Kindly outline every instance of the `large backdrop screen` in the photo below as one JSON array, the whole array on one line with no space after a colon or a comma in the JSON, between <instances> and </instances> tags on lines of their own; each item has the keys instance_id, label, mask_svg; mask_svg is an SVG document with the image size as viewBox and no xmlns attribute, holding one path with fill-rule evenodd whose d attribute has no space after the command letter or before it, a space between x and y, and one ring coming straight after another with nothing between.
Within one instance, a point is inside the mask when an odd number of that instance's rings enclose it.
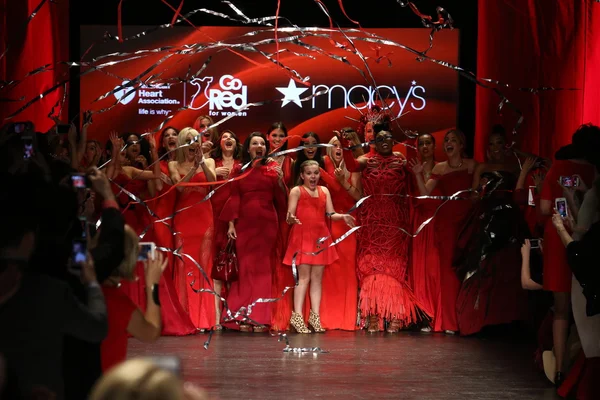
<instances>
[{"instance_id":1,"label":"large backdrop screen","mask_svg":"<svg viewBox=\"0 0 600 400\"><path fill-rule=\"evenodd\" d=\"M216 122L233 115L218 128L230 129L244 139L252 131L265 131L274 121L283 121L292 136L311 131L317 132L323 140L330 139L333 130L347 126L356 127L356 121L369 105L381 104L380 95L399 125L394 122L396 138L402 140L399 127L420 132L441 132L456 125L458 77L452 70L427 61L419 61L415 55L391 42L423 51L428 48L430 29L370 29L346 33L366 60L358 56L347 39L338 32L332 36L324 32L300 38L302 45L293 42L273 43L274 33L266 28L238 27L167 28L121 42L114 40L103 41L106 32L116 35L116 26L81 26L81 47L82 61L91 63L80 82L81 109L96 111L89 134L92 138L106 140L110 131L122 133L154 131L169 116L175 115L167 124L180 128L191 125L199 115L210 115ZM427 54L441 61L458 64L459 34L457 30L444 30L436 34L435 46ZM144 31L148 27L124 26L122 35L127 38ZM107 93L139 77L141 82L101 98ZM278 32L279 38L293 36L298 34ZM290 79L297 74L306 84ZM277 55L284 68L276 64ZM246 107L251 104L262 102L266 104Z\"/></svg>"}]
</instances>

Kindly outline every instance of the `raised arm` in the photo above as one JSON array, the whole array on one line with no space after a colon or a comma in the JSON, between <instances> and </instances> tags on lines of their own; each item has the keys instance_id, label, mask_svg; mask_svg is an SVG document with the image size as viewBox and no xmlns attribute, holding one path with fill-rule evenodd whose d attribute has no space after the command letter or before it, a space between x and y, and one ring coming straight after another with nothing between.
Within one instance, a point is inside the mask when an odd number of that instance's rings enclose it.
<instances>
[{"instance_id":1,"label":"raised arm","mask_svg":"<svg viewBox=\"0 0 600 400\"><path fill-rule=\"evenodd\" d=\"M168 165L169 174L173 183L178 191L183 191L184 187L176 185L180 182L188 182L195 174L200 163L195 163L185 176L181 177L177 167L177 161L170 161Z\"/></svg>"},{"instance_id":2,"label":"raised arm","mask_svg":"<svg viewBox=\"0 0 600 400\"><path fill-rule=\"evenodd\" d=\"M301 221L298 220L295 215L296 214L297 206L300 196L300 186L295 186L297 187L292 188L289 195L288 202L288 208L286 220L287 224L301 224Z\"/></svg>"},{"instance_id":3,"label":"raised arm","mask_svg":"<svg viewBox=\"0 0 600 400\"><path fill-rule=\"evenodd\" d=\"M355 218L348 214L342 214L336 213L334 208L329 190L325 187L322 187L322 189L326 195L326 212L329 217L332 221L344 220L348 226L353 227L355 226Z\"/></svg>"},{"instance_id":4,"label":"raised arm","mask_svg":"<svg viewBox=\"0 0 600 400\"><path fill-rule=\"evenodd\" d=\"M408 165L414 173L416 182L421 196L428 196L433 190L437 184L437 179L429 179L425 183L423 176L423 166L419 160L415 158L408 162ZM439 164L436 164L432 170L432 175L440 175L443 171L443 167L440 162Z\"/></svg>"}]
</instances>

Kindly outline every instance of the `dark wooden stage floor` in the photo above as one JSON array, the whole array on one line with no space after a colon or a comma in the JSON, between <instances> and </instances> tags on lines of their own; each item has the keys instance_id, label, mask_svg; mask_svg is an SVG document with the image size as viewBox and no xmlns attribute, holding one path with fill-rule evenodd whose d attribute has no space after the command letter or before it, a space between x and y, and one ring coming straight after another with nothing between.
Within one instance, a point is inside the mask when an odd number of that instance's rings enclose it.
<instances>
[{"instance_id":1,"label":"dark wooden stage floor","mask_svg":"<svg viewBox=\"0 0 600 400\"><path fill-rule=\"evenodd\" d=\"M303 354L283 353L284 343L278 343L277 338L264 334L248 334L229 332L214 335L208 351L203 349L206 334L189 337L162 337L156 344L144 344L136 340L129 341L129 357L142 356L177 355L183 360L183 377L203 387L213 399L307 399L311 398L340 399L390 398L399 399L559 399L551 385L532 363L532 345L513 341L509 338L464 338L441 335L403 332L395 335L331 331L324 334L303 336L290 334L290 342L292 347L320 347L331 352L327 354Z\"/></svg>"}]
</instances>

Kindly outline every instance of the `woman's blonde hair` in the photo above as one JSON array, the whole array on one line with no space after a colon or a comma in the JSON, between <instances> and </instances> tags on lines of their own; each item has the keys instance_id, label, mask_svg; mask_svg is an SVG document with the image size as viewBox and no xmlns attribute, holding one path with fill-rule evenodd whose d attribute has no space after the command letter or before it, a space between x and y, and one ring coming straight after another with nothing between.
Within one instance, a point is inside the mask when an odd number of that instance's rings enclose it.
<instances>
[{"instance_id":1,"label":"woman's blonde hair","mask_svg":"<svg viewBox=\"0 0 600 400\"><path fill-rule=\"evenodd\" d=\"M124 240L124 258L118 267L114 270L112 275L118 277L129 280L133 280L135 277L134 273L139 252L139 238L133 229L129 225L125 225Z\"/></svg>"},{"instance_id":2,"label":"woman's blonde hair","mask_svg":"<svg viewBox=\"0 0 600 400\"><path fill-rule=\"evenodd\" d=\"M338 167L336 168L341 168L344 173L345 178L346 180L350 177L350 173L345 164L345 162L343 158L342 159ZM335 160L334 156L335 148L333 147L328 147L327 150L327 154L329 158L334 165L335 167ZM335 135L329 142L330 145L332 145L336 142L339 142L339 140Z\"/></svg>"},{"instance_id":3,"label":"woman's blonde hair","mask_svg":"<svg viewBox=\"0 0 600 400\"><path fill-rule=\"evenodd\" d=\"M190 133L194 138L200 135L196 129L190 127L186 127L179 132L177 140L176 160L178 163L182 163L186 161L184 150L185 146L189 143L187 138Z\"/></svg>"},{"instance_id":4,"label":"woman's blonde hair","mask_svg":"<svg viewBox=\"0 0 600 400\"><path fill-rule=\"evenodd\" d=\"M151 360L138 358L126 361L114 367L105 373L94 386L91 393L90 400L184 400L183 384L179 378L172 373L156 365Z\"/></svg>"}]
</instances>

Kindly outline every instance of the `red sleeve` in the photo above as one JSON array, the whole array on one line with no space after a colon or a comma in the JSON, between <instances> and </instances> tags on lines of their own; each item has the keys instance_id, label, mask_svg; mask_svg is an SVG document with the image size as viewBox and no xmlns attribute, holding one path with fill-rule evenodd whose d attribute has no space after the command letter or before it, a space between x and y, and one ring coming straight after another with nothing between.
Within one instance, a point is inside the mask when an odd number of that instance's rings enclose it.
<instances>
[{"instance_id":1,"label":"red sleeve","mask_svg":"<svg viewBox=\"0 0 600 400\"><path fill-rule=\"evenodd\" d=\"M240 201L239 179L230 183L231 187L230 195L224 205L220 215L219 216L219 220L224 221L231 221L237 219L239 215ZM233 169L231 175L233 177L240 175L241 171L241 164L236 164ZM252 169L254 167L248 167Z\"/></svg>"},{"instance_id":2,"label":"red sleeve","mask_svg":"<svg viewBox=\"0 0 600 400\"><path fill-rule=\"evenodd\" d=\"M540 195L540 199L545 200L553 201L555 197L554 194L556 190L555 186L558 186L558 178L560 174L560 162L556 161L551 167L544 179Z\"/></svg>"},{"instance_id":3,"label":"red sleeve","mask_svg":"<svg viewBox=\"0 0 600 400\"><path fill-rule=\"evenodd\" d=\"M348 150L344 149L343 151L343 155L344 161L348 170L351 172L360 172L359 169L359 164L354 157L354 155L351 150Z\"/></svg>"}]
</instances>

